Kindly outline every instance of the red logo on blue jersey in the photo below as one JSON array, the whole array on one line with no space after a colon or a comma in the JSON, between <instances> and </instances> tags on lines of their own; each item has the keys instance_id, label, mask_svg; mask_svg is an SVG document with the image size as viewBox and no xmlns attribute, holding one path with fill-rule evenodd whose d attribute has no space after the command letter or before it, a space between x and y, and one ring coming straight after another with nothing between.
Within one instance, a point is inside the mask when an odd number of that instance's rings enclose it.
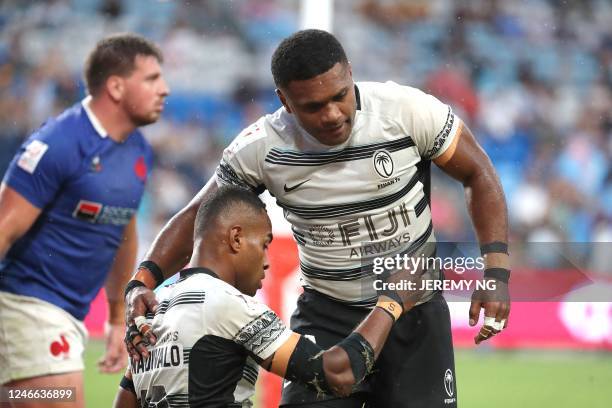
<instances>
[{"instance_id":1,"label":"red logo on blue jersey","mask_svg":"<svg viewBox=\"0 0 612 408\"><path fill-rule=\"evenodd\" d=\"M134 171L137 177L144 182L145 180L146 182L147 172L147 166L146 164L143 156L140 156L137 160L134 166Z\"/></svg>"},{"instance_id":2,"label":"red logo on blue jersey","mask_svg":"<svg viewBox=\"0 0 612 408\"><path fill-rule=\"evenodd\" d=\"M93 202L85 200L80 200L75 209L73 213L73 217L89 221L94 222L102 211L103 205L100 203Z\"/></svg>"}]
</instances>

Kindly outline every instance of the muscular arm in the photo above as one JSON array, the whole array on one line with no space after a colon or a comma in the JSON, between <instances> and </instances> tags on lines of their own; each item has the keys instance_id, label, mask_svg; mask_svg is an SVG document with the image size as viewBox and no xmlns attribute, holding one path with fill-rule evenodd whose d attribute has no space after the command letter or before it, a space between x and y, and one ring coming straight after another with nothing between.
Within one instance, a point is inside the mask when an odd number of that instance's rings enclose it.
<instances>
[{"instance_id":1,"label":"muscular arm","mask_svg":"<svg viewBox=\"0 0 612 408\"><path fill-rule=\"evenodd\" d=\"M494 168L486 153L478 144L468 127L462 124L454 141L447 151L434 161L443 171L463 184L465 191L467 205L479 242L484 243L497 241L508 242L508 219L505 198L501 184Z\"/></svg>"},{"instance_id":2,"label":"muscular arm","mask_svg":"<svg viewBox=\"0 0 612 408\"><path fill-rule=\"evenodd\" d=\"M318 346L294 332L291 337L270 357L260 364L265 368L282 377L291 377L287 370L292 370L289 366L294 359L298 360L297 353L303 353L307 361L315 360L320 354L322 361L323 380L316 372L305 372L311 367L302 368L301 373L294 370L293 376L297 376L299 381L305 382L309 385L318 388L322 386L321 382L325 381L328 388L338 395L346 396L350 394L353 386L361 381L364 377L356 378L347 351L341 345L336 345L325 351L321 350ZM374 359L378 357L392 327L394 320L388 313L376 307L352 333L358 333L367 341L374 351ZM374 361L363 361L367 368L366 373L370 369Z\"/></svg>"},{"instance_id":3,"label":"muscular arm","mask_svg":"<svg viewBox=\"0 0 612 408\"><path fill-rule=\"evenodd\" d=\"M109 316L108 320L110 324L124 325L124 313L123 290L131 275L136 261L138 242L136 222L136 217L134 216L126 227L122 239L122 241L115 255L114 261L106 280L105 284L105 288L109 309Z\"/></svg>"},{"instance_id":4,"label":"muscular arm","mask_svg":"<svg viewBox=\"0 0 612 408\"><path fill-rule=\"evenodd\" d=\"M434 161L443 171L462 183L464 187L468 211L470 215L479 241L481 245L496 242L508 243L508 217L505 196L498 177L492 164L483 149L479 146L470 130L463 123L454 141L447 151ZM510 311L510 301L507 283L498 281L496 285L496 290L483 293L475 292L472 298L469 320L470 325L474 326L478 320L481 308L485 308L485 317L494 317L497 323L505 322L507 328L507 321ZM501 268L509 270L510 266L509 258L507 253L493 252L484 255L486 268ZM490 337L488 330L494 335L499 331L494 330L487 326L482 328L480 333L474 338L477 344Z\"/></svg>"},{"instance_id":5,"label":"muscular arm","mask_svg":"<svg viewBox=\"0 0 612 408\"><path fill-rule=\"evenodd\" d=\"M138 403L134 388L132 381L132 377L129 368L125 372L124 378L122 380L116 395L113 406L115 408L138 408Z\"/></svg>"},{"instance_id":6,"label":"muscular arm","mask_svg":"<svg viewBox=\"0 0 612 408\"><path fill-rule=\"evenodd\" d=\"M40 214L41 210L33 205L19 193L4 183L0 184L0 260L3 259L10 248L17 240L27 232L34 223Z\"/></svg>"},{"instance_id":7,"label":"muscular arm","mask_svg":"<svg viewBox=\"0 0 612 408\"><path fill-rule=\"evenodd\" d=\"M127 360L127 355L123 343L123 338L125 332L123 290L133 270L136 261L138 241L135 215L126 227L119 247L115 255L114 261L106 280L105 287L109 313L105 328L105 338L106 348L105 353L98 362L98 367L102 373L115 373L124 368Z\"/></svg>"}]
</instances>

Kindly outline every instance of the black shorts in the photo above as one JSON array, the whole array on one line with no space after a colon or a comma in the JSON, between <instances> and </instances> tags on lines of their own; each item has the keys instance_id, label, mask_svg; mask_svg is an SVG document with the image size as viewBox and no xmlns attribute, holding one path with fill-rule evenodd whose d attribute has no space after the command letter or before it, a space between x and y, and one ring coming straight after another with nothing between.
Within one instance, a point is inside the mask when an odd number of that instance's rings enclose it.
<instances>
[{"instance_id":1,"label":"black shorts","mask_svg":"<svg viewBox=\"0 0 612 408\"><path fill-rule=\"evenodd\" d=\"M349 399L341 399L326 395L317 397L317 393L296 382L283 382L281 407L307 407L360 408L364 407L379 408L453 408L457 406L457 396L452 338L448 305L439 292L429 301L416 307L404 315L396 322L378 359L374 371L358 388ZM291 329L300 334L313 336L317 344L326 349L336 344L349 334L367 314L368 310L339 303L315 291L306 289L299 299L297 308L291 319Z\"/></svg>"}]
</instances>

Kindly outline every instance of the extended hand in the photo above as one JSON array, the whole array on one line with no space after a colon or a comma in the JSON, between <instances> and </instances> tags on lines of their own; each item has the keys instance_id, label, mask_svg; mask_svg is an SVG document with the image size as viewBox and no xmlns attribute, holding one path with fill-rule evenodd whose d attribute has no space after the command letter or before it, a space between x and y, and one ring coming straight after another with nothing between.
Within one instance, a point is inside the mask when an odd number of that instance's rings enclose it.
<instances>
[{"instance_id":1,"label":"extended hand","mask_svg":"<svg viewBox=\"0 0 612 408\"><path fill-rule=\"evenodd\" d=\"M125 328L123 324L110 324L108 322L105 326L106 351L102 358L98 360L98 367L100 372L105 373L115 373L124 369L126 365L128 355L123 344L124 330Z\"/></svg>"},{"instance_id":2,"label":"extended hand","mask_svg":"<svg viewBox=\"0 0 612 408\"><path fill-rule=\"evenodd\" d=\"M146 323L145 315L148 311L153 313L157 310L158 304L153 291L143 286L132 289L129 291L125 299L126 305L126 315L127 333L125 339L126 348L132 359L138 362L141 358L147 358L149 354L146 348L147 343L152 345L156 343L156 337L152 330L150 325Z\"/></svg>"},{"instance_id":3,"label":"extended hand","mask_svg":"<svg viewBox=\"0 0 612 408\"><path fill-rule=\"evenodd\" d=\"M495 289L478 289L474 291L469 312L469 322L470 326L475 326L479 318L481 308L484 308L484 323L477 335L474 337L475 344L479 344L483 341L493 337L508 326L508 319L510 312L510 296L507 283L492 279L495 284Z\"/></svg>"}]
</instances>

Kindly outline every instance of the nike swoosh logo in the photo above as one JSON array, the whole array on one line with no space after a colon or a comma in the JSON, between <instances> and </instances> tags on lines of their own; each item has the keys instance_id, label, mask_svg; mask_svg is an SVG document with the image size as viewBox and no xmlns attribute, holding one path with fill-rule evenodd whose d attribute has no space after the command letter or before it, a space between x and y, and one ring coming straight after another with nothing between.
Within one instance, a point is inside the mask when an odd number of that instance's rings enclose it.
<instances>
[{"instance_id":1,"label":"nike swoosh logo","mask_svg":"<svg viewBox=\"0 0 612 408\"><path fill-rule=\"evenodd\" d=\"M287 193L292 191L296 189L302 185L310 180L311 179L308 179L304 181L291 187L288 187L285 183L284 186L284 191Z\"/></svg>"}]
</instances>

